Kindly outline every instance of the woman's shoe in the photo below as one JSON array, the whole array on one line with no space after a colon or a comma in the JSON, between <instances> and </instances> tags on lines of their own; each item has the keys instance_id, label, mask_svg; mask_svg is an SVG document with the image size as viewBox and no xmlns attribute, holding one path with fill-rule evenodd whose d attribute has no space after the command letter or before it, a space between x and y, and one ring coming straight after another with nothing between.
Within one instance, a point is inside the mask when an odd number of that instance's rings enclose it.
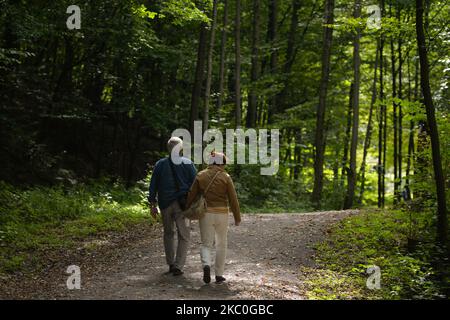
<instances>
[{"instance_id":1,"label":"woman's shoe","mask_svg":"<svg viewBox=\"0 0 450 320\"><path fill-rule=\"evenodd\" d=\"M203 281L208 284L208 282L209 284L211 280L210 271L210 266L206 265L205 267L204 265L203 272Z\"/></svg>"},{"instance_id":2,"label":"woman's shoe","mask_svg":"<svg viewBox=\"0 0 450 320\"><path fill-rule=\"evenodd\" d=\"M226 281L226 279L222 276L217 276L215 277L216 281L216 284L220 284Z\"/></svg>"}]
</instances>

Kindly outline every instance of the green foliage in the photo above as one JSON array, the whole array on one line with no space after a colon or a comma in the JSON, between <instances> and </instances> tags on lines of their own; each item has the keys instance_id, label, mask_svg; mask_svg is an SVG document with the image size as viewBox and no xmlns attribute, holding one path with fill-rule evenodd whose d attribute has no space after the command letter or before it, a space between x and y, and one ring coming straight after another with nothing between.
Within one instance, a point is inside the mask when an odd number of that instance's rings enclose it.
<instances>
[{"instance_id":1,"label":"green foliage","mask_svg":"<svg viewBox=\"0 0 450 320\"><path fill-rule=\"evenodd\" d=\"M77 240L82 240L92 236L98 236L110 231L123 231L135 225L146 221L153 222L148 213L146 196L146 192L136 187L127 190L120 182L105 181L67 188L61 186L55 187L37 187L26 190L17 189L0 181L0 271L14 271L19 270L21 266L35 250L46 250L64 247L69 247Z\"/></svg>"},{"instance_id":2,"label":"green foliage","mask_svg":"<svg viewBox=\"0 0 450 320\"><path fill-rule=\"evenodd\" d=\"M141 4L138 6L139 5L135 5L133 9L133 13L137 14L139 17L144 18L154 19L157 15L161 17L162 16L157 14L159 13L153 12L148 10L145 5Z\"/></svg>"},{"instance_id":3,"label":"green foliage","mask_svg":"<svg viewBox=\"0 0 450 320\"><path fill-rule=\"evenodd\" d=\"M326 288L331 286L331 291L335 298L402 299L406 298L427 299L441 297L440 288L433 265L433 258L438 256L439 250L434 245L434 235L429 232L433 217L431 212L414 213L415 221L411 220L410 213L398 210L392 211L385 211L365 211L356 216L349 217L333 227L330 231L331 235L328 240L317 245L316 259L321 270L318 275L309 279L311 294L313 298L329 298ZM373 265L379 266L381 271L381 290L370 290L366 288L367 268ZM331 280L324 290L322 273L326 274Z\"/></svg>"},{"instance_id":4,"label":"green foliage","mask_svg":"<svg viewBox=\"0 0 450 320\"><path fill-rule=\"evenodd\" d=\"M301 181L297 180L289 180L280 175L268 176L261 175L259 166L254 166L248 165L246 166L230 166L227 170L233 177L239 200L243 211L252 213L259 212L303 212L310 211L311 207L308 196L303 187Z\"/></svg>"},{"instance_id":5,"label":"green foliage","mask_svg":"<svg viewBox=\"0 0 450 320\"><path fill-rule=\"evenodd\" d=\"M161 7L161 12L168 16L171 16L173 20L171 21L176 25L183 25L188 22L193 21L209 22L207 15L200 9L196 5L194 1L190 0L168 0L164 2L162 9ZM210 7L211 3L212 2L203 0L203 6Z\"/></svg>"}]
</instances>

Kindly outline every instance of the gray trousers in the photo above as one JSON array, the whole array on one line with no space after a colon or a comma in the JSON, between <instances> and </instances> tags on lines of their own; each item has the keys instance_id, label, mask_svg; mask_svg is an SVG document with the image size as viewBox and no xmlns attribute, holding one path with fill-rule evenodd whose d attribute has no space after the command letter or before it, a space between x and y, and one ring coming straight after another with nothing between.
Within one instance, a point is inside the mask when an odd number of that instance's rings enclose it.
<instances>
[{"instance_id":1,"label":"gray trousers","mask_svg":"<svg viewBox=\"0 0 450 320\"><path fill-rule=\"evenodd\" d=\"M172 265L181 270L184 266L186 259L190 238L190 227L189 220L183 216L179 205L177 201L173 201L168 208L161 210L162 214L164 233L164 242L166 261L169 266ZM178 242L175 250L175 227L176 226Z\"/></svg>"}]
</instances>

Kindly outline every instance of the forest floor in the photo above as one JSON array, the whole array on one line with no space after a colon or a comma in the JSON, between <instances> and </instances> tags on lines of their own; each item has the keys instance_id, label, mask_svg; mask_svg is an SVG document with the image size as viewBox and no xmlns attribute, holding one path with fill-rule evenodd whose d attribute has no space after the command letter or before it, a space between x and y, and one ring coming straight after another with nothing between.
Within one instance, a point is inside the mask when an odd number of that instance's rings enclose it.
<instances>
[{"instance_id":1,"label":"forest floor","mask_svg":"<svg viewBox=\"0 0 450 320\"><path fill-rule=\"evenodd\" d=\"M219 285L213 283L205 285L202 280L202 271L199 254L200 242L198 222L191 223L191 244L183 276L176 277L166 274L168 268L165 263L161 224L151 225L142 224L126 232L109 233L100 238L90 239L83 242L74 250L46 253L45 264L39 272L18 274L0 277L0 299L306 299L306 289L302 282L301 266L314 268L314 244L325 239L330 226L343 218L353 214L358 214L357 210L291 214L248 214L244 215L240 226L236 227L230 221L227 262L224 275L227 279L226 283ZM79 265L81 272L81 290L68 290L66 284L69 275L65 271L69 265Z\"/></svg>"}]
</instances>

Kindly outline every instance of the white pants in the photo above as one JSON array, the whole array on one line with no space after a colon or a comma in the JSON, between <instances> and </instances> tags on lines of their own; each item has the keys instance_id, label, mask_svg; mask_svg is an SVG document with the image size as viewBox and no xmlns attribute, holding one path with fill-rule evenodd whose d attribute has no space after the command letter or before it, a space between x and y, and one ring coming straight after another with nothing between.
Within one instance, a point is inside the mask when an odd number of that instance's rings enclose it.
<instances>
[{"instance_id":1,"label":"white pants","mask_svg":"<svg viewBox=\"0 0 450 320\"><path fill-rule=\"evenodd\" d=\"M207 212L203 218L199 221L202 245L200 254L203 267L207 265L212 266L212 252L214 248L214 240L215 242L216 251L215 264L215 276L223 276L224 269L227 250L228 215L229 214L213 213Z\"/></svg>"}]
</instances>

